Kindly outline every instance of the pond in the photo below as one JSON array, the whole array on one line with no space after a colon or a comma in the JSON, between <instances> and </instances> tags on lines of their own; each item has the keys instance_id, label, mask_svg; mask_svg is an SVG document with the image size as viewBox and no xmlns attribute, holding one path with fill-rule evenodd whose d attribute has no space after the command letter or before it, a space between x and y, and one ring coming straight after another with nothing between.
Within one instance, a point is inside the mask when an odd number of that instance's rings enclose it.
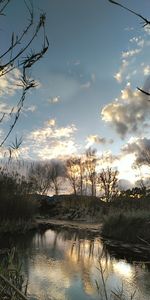
<instances>
[{"instance_id":1,"label":"pond","mask_svg":"<svg viewBox=\"0 0 150 300\"><path fill-rule=\"evenodd\" d=\"M150 261L142 262L132 259L118 258L117 253L110 253L105 245L98 236L92 236L83 232L73 232L66 230L49 230L43 232L29 233L26 235L15 237L11 237L0 240L0 248L9 248L13 246L17 246L22 263L22 268L25 275L29 279L28 294L30 300L88 300L98 300L114 299L130 299L134 295L133 299L144 300L150 299Z\"/></svg>"}]
</instances>

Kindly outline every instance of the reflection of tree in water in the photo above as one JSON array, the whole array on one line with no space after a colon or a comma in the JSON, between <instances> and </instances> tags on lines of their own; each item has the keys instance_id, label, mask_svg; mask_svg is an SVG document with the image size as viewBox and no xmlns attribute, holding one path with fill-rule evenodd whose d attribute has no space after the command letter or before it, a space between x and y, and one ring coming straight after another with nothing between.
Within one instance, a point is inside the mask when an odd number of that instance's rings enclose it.
<instances>
[{"instance_id":1,"label":"reflection of tree in water","mask_svg":"<svg viewBox=\"0 0 150 300\"><path fill-rule=\"evenodd\" d=\"M132 263L136 261L139 262L143 262L147 269L148 270L150 271L150 260L149 262L150 254L150 247L148 246L142 245L144 246L139 246L132 244L126 244L119 242L108 240L103 240L103 244L106 250L110 255L112 258L121 259L125 259L128 263Z\"/></svg>"},{"instance_id":2,"label":"reflection of tree in water","mask_svg":"<svg viewBox=\"0 0 150 300\"><path fill-rule=\"evenodd\" d=\"M82 287L85 293L92 296L97 294L95 279L99 282L100 286L102 286L101 277L99 271L97 270L99 257L101 260L102 267L105 268L105 275L110 278L108 281L111 286L114 277L117 278L118 282L121 282L122 278L128 283L132 283L141 289L141 292L147 294L150 290L150 277L148 280L148 275L150 270L150 266L149 262L141 264L132 262L132 264L128 263L127 260L116 260L116 252L109 247L97 237L84 231L62 229L60 230L49 230L39 233L33 233L16 237L11 237L0 240L1 248L10 248L14 246L18 248L19 254L22 259L22 264L26 274L30 279L31 273L35 275L35 280L34 287L36 292L37 278L38 275L39 292L43 285L42 276L44 276L48 285L58 285L59 290L58 276L61 283L61 290L63 287L63 282L67 284L67 289L72 285L77 277L82 283Z\"/></svg>"}]
</instances>

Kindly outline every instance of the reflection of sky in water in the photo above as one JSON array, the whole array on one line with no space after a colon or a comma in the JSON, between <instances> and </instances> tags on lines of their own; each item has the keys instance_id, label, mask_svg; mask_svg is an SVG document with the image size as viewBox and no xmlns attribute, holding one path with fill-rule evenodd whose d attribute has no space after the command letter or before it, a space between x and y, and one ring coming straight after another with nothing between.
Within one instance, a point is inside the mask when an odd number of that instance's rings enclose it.
<instances>
[{"instance_id":1,"label":"reflection of sky in water","mask_svg":"<svg viewBox=\"0 0 150 300\"><path fill-rule=\"evenodd\" d=\"M110 257L103 248L102 242L97 238L92 240L84 239L79 239L75 233L67 237L67 231L58 233L48 229L43 235L37 234L34 237L30 247L32 248L26 267L29 277L29 289L30 295L36 295L30 299L49 300L47 299L64 300L90 300L105 299L102 294L103 288L101 274L99 268L101 267L106 283L107 289L109 296L112 290L115 292L123 289L125 296L130 295L136 290L135 299L141 300L150 299L149 293L150 285L149 272L140 264L130 264L123 260L116 260ZM96 285L96 280L100 289L99 295ZM100 266L98 260L100 256L102 256Z\"/></svg>"}]
</instances>

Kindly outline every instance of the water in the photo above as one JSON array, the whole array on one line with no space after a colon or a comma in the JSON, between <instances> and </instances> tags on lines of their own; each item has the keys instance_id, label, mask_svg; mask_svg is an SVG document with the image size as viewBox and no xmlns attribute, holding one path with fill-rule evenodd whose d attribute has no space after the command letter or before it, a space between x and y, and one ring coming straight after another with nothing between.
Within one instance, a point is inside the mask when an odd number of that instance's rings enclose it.
<instances>
[{"instance_id":1,"label":"water","mask_svg":"<svg viewBox=\"0 0 150 300\"><path fill-rule=\"evenodd\" d=\"M12 246L17 246L22 263L22 267L26 277L28 277L29 283L28 291L29 295L29 299L48 300L98 300L96 299L105 300L103 278L104 278L108 299L117 299L115 295L121 293L125 296L120 299L131 299L131 294L136 293L133 299L146 300L150 299L150 266L149 262L138 262L133 260L129 262L125 259L117 259L115 253L112 256L102 242L99 237L92 237L84 233L63 231L48 230L42 233L32 233L22 236L14 238L6 238L0 241L0 248L8 248Z\"/></svg>"}]
</instances>

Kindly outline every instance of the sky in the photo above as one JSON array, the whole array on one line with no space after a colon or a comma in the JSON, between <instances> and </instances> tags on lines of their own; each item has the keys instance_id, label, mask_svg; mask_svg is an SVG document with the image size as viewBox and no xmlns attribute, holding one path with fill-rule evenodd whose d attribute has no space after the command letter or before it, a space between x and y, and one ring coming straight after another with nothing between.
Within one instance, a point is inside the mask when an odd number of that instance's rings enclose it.
<instances>
[{"instance_id":1,"label":"sky","mask_svg":"<svg viewBox=\"0 0 150 300\"><path fill-rule=\"evenodd\" d=\"M49 42L49 50L41 60L30 70L30 76L37 81L38 87L28 93L22 112L13 132L5 143L5 147L9 146L15 137L22 138L23 142L20 151L20 155L23 159L40 160L65 157L82 153L89 147L96 148L100 156L102 153L114 155L114 163L119 169L121 178L128 179L133 183L136 179L135 173L131 167L134 161L143 160L142 151L150 146L149 125L150 106L149 97L137 90L137 86L147 91L150 91L150 59L149 55L150 39L150 28L142 26L141 19L106 0L33 0L35 23L40 12L46 12L46 32ZM15 0L10 2L5 12L5 16L1 16L0 34L3 41L1 48L1 54L6 49L10 42L12 32L20 34L28 22L28 12L23 1ZM16 69L0 79L0 111L8 113L18 100L21 90L17 82L20 78L20 71ZM146 0L119 1L121 3L150 19L150 2ZM1 124L0 132L1 140L5 135L11 123L10 118L6 117ZM40 49L42 41L40 35L32 46L32 49Z\"/></svg>"}]
</instances>

